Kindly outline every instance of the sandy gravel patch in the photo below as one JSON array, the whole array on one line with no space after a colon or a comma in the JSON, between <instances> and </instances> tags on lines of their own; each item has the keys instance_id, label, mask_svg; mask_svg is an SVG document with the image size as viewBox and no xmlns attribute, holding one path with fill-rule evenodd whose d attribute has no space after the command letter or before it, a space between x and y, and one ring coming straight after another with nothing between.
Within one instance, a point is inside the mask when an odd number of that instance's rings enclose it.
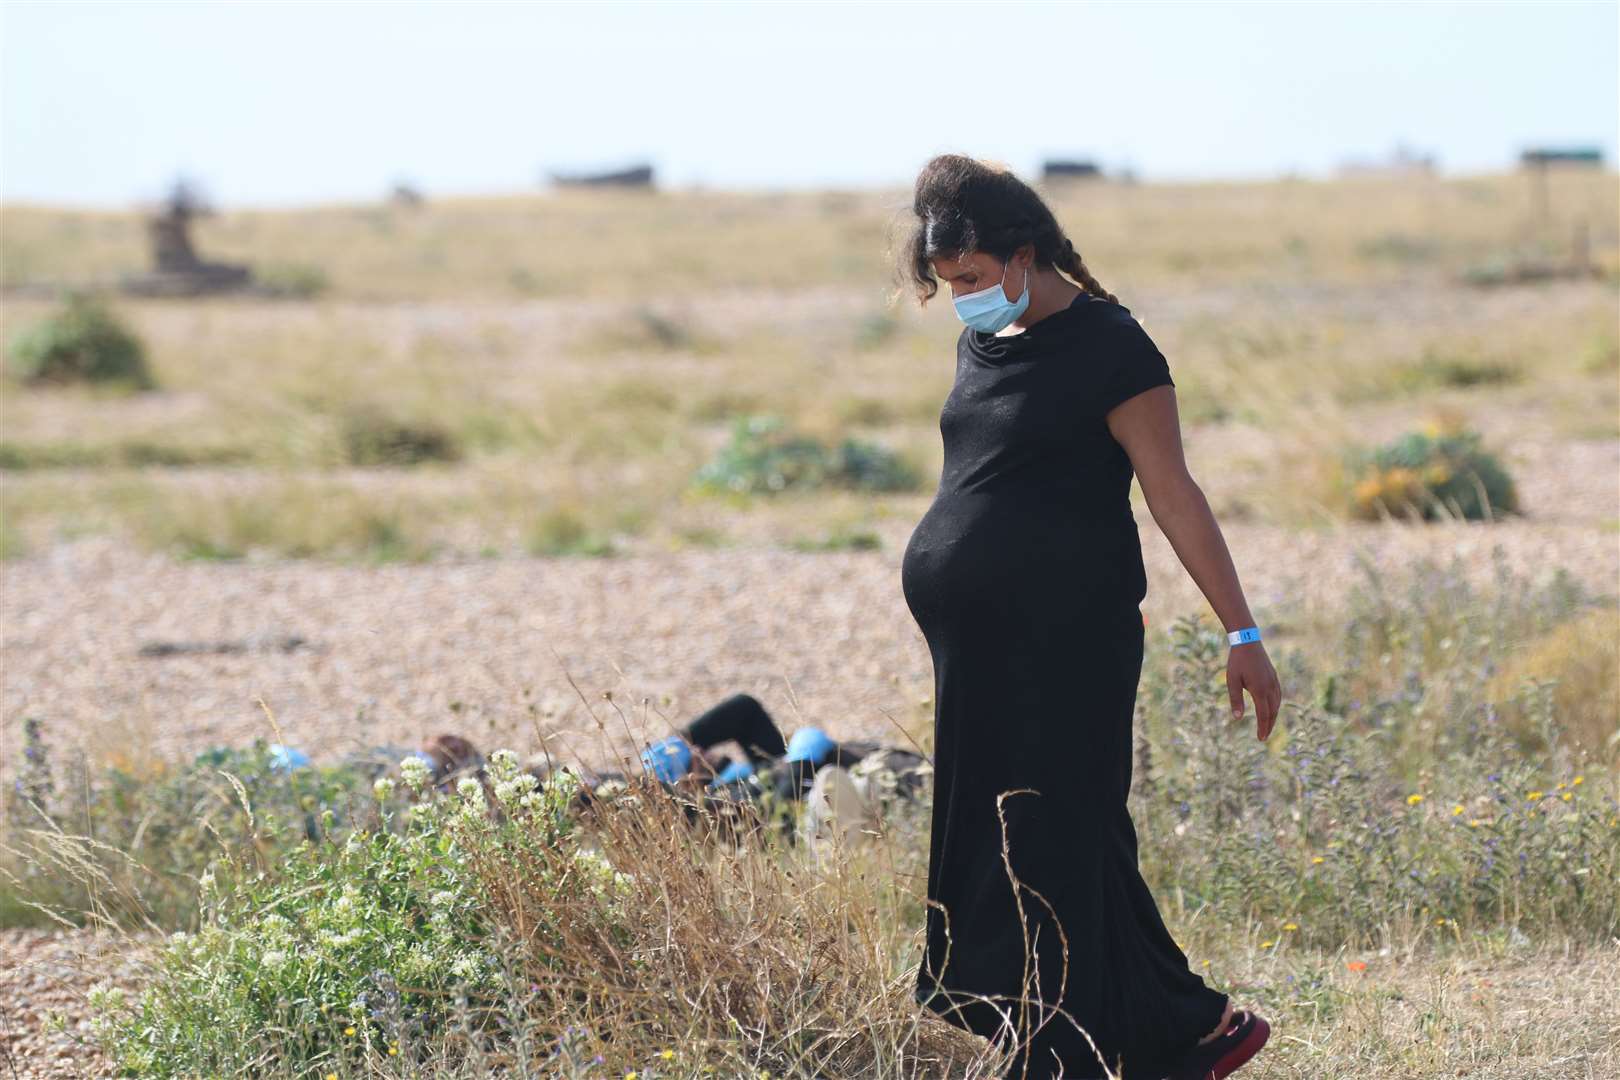
<instances>
[{"instance_id":1,"label":"sandy gravel patch","mask_svg":"<svg viewBox=\"0 0 1620 1080\"><path fill-rule=\"evenodd\" d=\"M311 562L244 564L180 563L90 538L0 567L4 740L10 746L25 715L45 719L54 744L187 758L208 744L274 736L261 698L288 741L323 759L373 743L412 744L435 729L456 729L482 745L538 751L541 734L566 752L596 758L608 750L571 679L623 746L631 735L655 737L737 690L756 694L786 730L814 723L838 737L902 738L895 725L926 724L933 676L927 650L899 590L899 561L914 519L880 524L881 551L810 554L767 548L638 553L610 559L532 558L363 567ZM1541 577L1562 565L1597 591L1613 593L1620 578L1620 536L1597 526L1517 522L1494 525L1360 525L1315 531L1238 523L1223 526L1257 619L1293 597L1336 601L1363 558L1390 571L1423 554L1446 561L1457 553L1478 581L1489 580L1495 544L1518 571ZM1152 626L1208 605L1151 519L1137 513L1151 582L1145 608ZM141 647L155 642L245 643L242 653L142 656ZM277 641L287 635L304 641L289 649Z\"/></svg>"}]
</instances>

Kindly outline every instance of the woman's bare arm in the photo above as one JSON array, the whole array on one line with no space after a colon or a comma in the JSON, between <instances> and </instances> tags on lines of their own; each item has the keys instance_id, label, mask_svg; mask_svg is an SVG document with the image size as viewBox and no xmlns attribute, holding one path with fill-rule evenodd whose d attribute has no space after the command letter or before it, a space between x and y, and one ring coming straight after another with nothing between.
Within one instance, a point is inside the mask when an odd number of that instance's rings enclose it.
<instances>
[{"instance_id":1,"label":"woman's bare arm","mask_svg":"<svg viewBox=\"0 0 1620 1080\"><path fill-rule=\"evenodd\" d=\"M1184 457L1174 386L1157 386L1125 400L1106 415L1107 426L1130 458L1152 516L1228 632L1255 625L1224 537L1202 490L1188 471ZM1245 687L1255 702L1258 738L1268 738L1281 703L1281 687L1261 641L1230 646L1227 681L1234 717L1242 716Z\"/></svg>"}]
</instances>

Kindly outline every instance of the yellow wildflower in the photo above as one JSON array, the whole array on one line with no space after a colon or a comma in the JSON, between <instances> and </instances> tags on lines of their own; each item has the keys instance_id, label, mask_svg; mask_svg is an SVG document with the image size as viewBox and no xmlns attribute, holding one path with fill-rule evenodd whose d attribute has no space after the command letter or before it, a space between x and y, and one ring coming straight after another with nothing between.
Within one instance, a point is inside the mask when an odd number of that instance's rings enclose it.
<instances>
[{"instance_id":1,"label":"yellow wildflower","mask_svg":"<svg viewBox=\"0 0 1620 1080\"><path fill-rule=\"evenodd\" d=\"M1311 862L1314 864L1320 864L1324 862L1324 857L1319 855L1312 857Z\"/></svg>"},{"instance_id":2,"label":"yellow wildflower","mask_svg":"<svg viewBox=\"0 0 1620 1080\"><path fill-rule=\"evenodd\" d=\"M1567 785L1563 782L1559 782L1556 786L1556 790L1562 790Z\"/></svg>"},{"instance_id":3,"label":"yellow wildflower","mask_svg":"<svg viewBox=\"0 0 1620 1080\"><path fill-rule=\"evenodd\" d=\"M1463 813L1465 808L1462 804L1458 804L1454 807L1453 816L1457 816Z\"/></svg>"},{"instance_id":4,"label":"yellow wildflower","mask_svg":"<svg viewBox=\"0 0 1620 1080\"><path fill-rule=\"evenodd\" d=\"M637 1074L635 1070L631 1070L625 1074L624 1080L636 1080Z\"/></svg>"},{"instance_id":5,"label":"yellow wildflower","mask_svg":"<svg viewBox=\"0 0 1620 1080\"><path fill-rule=\"evenodd\" d=\"M1482 823L1480 819L1474 818L1476 819L1470 819L1468 823L1469 827L1479 827Z\"/></svg>"},{"instance_id":6,"label":"yellow wildflower","mask_svg":"<svg viewBox=\"0 0 1620 1080\"><path fill-rule=\"evenodd\" d=\"M1269 948L1274 945L1274 941L1269 939L1268 940L1262 941L1260 947L1263 948Z\"/></svg>"},{"instance_id":7,"label":"yellow wildflower","mask_svg":"<svg viewBox=\"0 0 1620 1080\"><path fill-rule=\"evenodd\" d=\"M357 1030L352 1026L347 1026L344 1030L344 1034L348 1036L353 1036Z\"/></svg>"},{"instance_id":8,"label":"yellow wildflower","mask_svg":"<svg viewBox=\"0 0 1620 1080\"><path fill-rule=\"evenodd\" d=\"M1528 792L1526 798L1530 801L1536 801L1543 797L1544 792L1537 790Z\"/></svg>"},{"instance_id":9,"label":"yellow wildflower","mask_svg":"<svg viewBox=\"0 0 1620 1080\"><path fill-rule=\"evenodd\" d=\"M1293 922L1284 923L1283 929L1286 931L1294 931L1299 929L1298 925Z\"/></svg>"},{"instance_id":10,"label":"yellow wildflower","mask_svg":"<svg viewBox=\"0 0 1620 1080\"><path fill-rule=\"evenodd\" d=\"M1565 791L1561 796L1561 799L1567 802L1572 800L1572 792Z\"/></svg>"},{"instance_id":11,"label":"yellow wildflower","mask_svg":"<svg viewBox=\"0 0 1620 1080\"><path fill-rule=\"evenodd\" d=\"M1409 805L1415 805L1423 800L1424 796L1418 793L1415 793L1408 796L1406 801L1407 801Z\"/></svg>"},{"instance_id":12,"label":"yellow wildflower","mask_svg":"<svg viewBox=\"0 0 1620 1080\"><path fill-rule=\"evenodd\" d=\"M666 1061L670 1060L675 1056L675 1052L671 1049L666 1049L660 1052L659 1056Z\"/></svg>"},{"instance_id":13,"label":"yellow wildflower","mask_svg":"<svg viewBox=\"0 0 1620 1080\"><path fill-rule=\"evenodd\" d=\"M1572 780L1572 785L1578 785L1582 783L1584 779L1584 775L1578 775Z\"/></svg>"},{"instance_id":14,"label":"yellow wildflower","mask_svg":"<svg viewBox=\"0 0 1620 1080\"><path fill-rule=\"evenodd\" d=\"M1389 488L1398 492L1405 492L1416 486L1418 479L1417 471L1404 466L1395 466L1385 472L1384 479Z\"/></svg>"}]
</instances>

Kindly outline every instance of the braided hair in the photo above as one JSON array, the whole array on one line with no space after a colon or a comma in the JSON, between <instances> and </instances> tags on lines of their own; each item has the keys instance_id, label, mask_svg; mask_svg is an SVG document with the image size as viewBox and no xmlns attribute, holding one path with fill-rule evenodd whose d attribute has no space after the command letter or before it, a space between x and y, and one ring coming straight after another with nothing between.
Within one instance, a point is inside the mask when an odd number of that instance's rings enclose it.
<instances>
[{"instance_id":1,"label":"braided hair","mask_svg":"<svg viewBox=\"0 0 1620 1080\"><path fill-rule=\"evenodd\" d=\"M959 258L982 251L1004 261L1025 244L1034 244L1034 263L1060 270L1089 294L1117 304L1119 300L1098 282L1039 194L1004 165L959 154L939 154L927 162L915 181L912 209L913 221L896 263L897 294L909 287L922 306L939 291L932 261L936 257Z\"/></svg>"}]
</instances>

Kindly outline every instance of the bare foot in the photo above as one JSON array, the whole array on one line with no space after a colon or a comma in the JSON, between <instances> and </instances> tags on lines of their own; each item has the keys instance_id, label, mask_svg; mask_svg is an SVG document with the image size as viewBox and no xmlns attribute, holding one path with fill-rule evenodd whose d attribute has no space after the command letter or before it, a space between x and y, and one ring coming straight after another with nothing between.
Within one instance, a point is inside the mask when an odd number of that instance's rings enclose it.
<instances>
[{"instance_id":1,"label":"bare foot","mask_svg":"<svg viewBox=\"0 0 1620 1080\"><path fill-rule=\"evenodd\" d=\"M1216 1028L1198 1041L1199 1045L1209 1042L1224 1032L1231 1022L1233 1010L1233 1003L1228 997L1222 1018Z\"/></svg>"}]
</instances>

